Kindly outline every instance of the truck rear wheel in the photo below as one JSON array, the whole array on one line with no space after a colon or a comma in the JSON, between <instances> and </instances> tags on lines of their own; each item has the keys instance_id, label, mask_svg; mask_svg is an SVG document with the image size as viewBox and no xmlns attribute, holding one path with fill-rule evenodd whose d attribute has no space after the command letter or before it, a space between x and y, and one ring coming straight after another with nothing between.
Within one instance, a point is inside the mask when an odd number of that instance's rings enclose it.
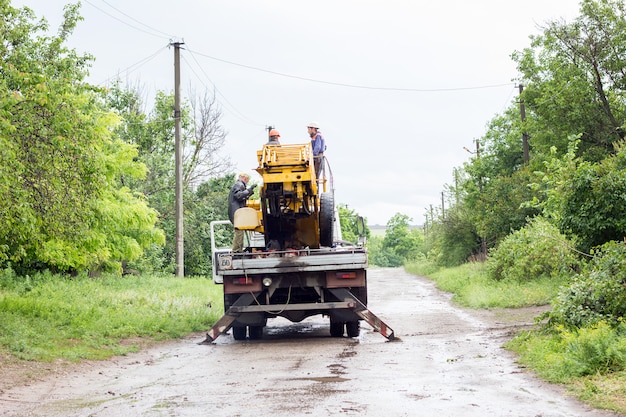
<instances>
[{"instance_id":1,"label":"truck rear wheel","mask_svg":"<svg viewBox=\"0 0 626 417\"><path fill-rule=\"evenodd\" d=\"M257 340L262 339L263 335L263 326L248 326L250 340Z\"/></svg>"},{"instance_id":2,"label":"truck rear wheel","mask_svg":"<svg viewBox=\"0 0 626 417\"><path fill-rule=\"evenodd\" d=\"M360 334L360 321L356 320L358 321L352 321L346 322L346 330L347 336L351 338L358 337Z\"/></svg>"},{"instance_id":3,"label":"truck rear wheel","mask_svg":"<svg viewBox=\"0 0 626 417\"><path fill-rule=\"evenodd\" d=\"M334 239L333 237L334 225L334 197L333 193L327 192L321 194L320 201L320 215L319 219L320 229L320 246L332 247Z\"/></svg>"},{"instance_id":4,"label":"truck rear wheel","mask_svg":"<svg viewBox=\"0 0 626 417\"><path fill-rule=\"evenodd\" d=\"M245 340L246 338L246 333L247 327L245 326L234 326L232 327L233 333L233 338L236 340Z\"/></svg>"},{"instance_id":5,"label":"truck rear wheel","mask_svg":"<svg viewBox=\"0 0 626 417\"><path fill-rule=\"evenodd\" d=\"M331 320L330 323L330 333L331 337L343 337L344 331L344 323L342 322L338 322Z\"/></svg>"}]
</instances>

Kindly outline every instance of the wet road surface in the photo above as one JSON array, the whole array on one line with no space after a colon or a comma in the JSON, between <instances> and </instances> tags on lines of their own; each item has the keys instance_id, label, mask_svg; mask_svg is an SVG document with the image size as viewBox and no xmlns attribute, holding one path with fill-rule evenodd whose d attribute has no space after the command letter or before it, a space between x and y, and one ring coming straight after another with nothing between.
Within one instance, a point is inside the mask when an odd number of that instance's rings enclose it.
<instances>
[{"instance_id":1,"label":"wet road surface","mask_svg":"<svg viewBox=\"0 0 626 417\"><path fill-rule=\"evenodd\" d=\"M540 381L517 366L512 355L500 347L510 333L509 324L488 322L474 314L451 305L447 295L438 291L432 282L397 269L370 269L369 276L369 308L395 330L398 340L390 342L363 323L360 338L330 338L327 318L315 317L294 324L282 319L269 320L263 341L234 341L231 335L220 336L212 345L199 345L205 336L197 335L131 355L104 362L90 363L88 369L5 391L0 396L0 416L92 416L96 417L129 416L431 416L605 417L617 414L591 409L569 397L559 388Z\"/></svg>"}]
</instances>

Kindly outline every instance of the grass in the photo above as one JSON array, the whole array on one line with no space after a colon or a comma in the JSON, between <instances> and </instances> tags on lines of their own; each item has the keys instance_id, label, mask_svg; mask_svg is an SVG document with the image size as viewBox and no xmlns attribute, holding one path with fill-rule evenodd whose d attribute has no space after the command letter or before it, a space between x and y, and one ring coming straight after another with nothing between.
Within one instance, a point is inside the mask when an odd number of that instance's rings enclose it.
<instances>
[{"instance_id":1,"label":"grass","mask_svg":"<svg viewBox=\"0 0 626 417\"><path fill-rule=\"evenodd\" d=\"M0 275L0 350L23 360L52 361L59 358L72 360L87 359L102 359L139 350L137 343L125 343L130 339L144 338L154 340L175 339L194 332L205 331L222 315L222 289L205 278L178 278L168 275L140 276L105 276L94 279L84 276L69 278L45 274L34 277L16 277L6 272Z\"/></svg>"},{"instance_id":2,"label":"grass","mask_svg":"<svg viewBox=\"0 0 626 417\"><path fill-rule=\"evenodd\" d=\"M487 277L483 263L468 263L454 268L437 268L425 263L415 264L409 264L405 267L408 272L426 276L435 281L440 289L453 294L453 300L460 305L471 308L514 308L528 306L545 305L549 304L550 300L556 293L562 282L546 279L522 283L515 281L494 281Z\"/></svg>"},{"instance_id":3,"label":"grass","mask_svg":"<svg viewBox=\"0 0 626 417\"><path fill-rule=\"evenodd\" d=\"M541 377L550 382L562 384L576 397L593 407L610 410L626 415L626 338L602 322L595 326L573 330L559 329L525 332L508 342L505 347L515 352L518 356L521 364L531 369Z\"/></svg>"}]
</instances>

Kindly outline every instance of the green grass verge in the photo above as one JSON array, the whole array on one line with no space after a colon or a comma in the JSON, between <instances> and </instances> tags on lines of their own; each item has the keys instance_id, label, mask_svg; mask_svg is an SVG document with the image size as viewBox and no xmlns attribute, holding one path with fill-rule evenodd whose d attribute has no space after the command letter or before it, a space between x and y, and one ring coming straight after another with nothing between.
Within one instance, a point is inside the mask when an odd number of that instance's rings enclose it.
<instances>
[{"instance_id":1,"label":"green grass verge","mask_svg":"<svg viewBox=\"0 0 626 417\"><path fill-rule=\"evenodd\" d=\"M469 263L453 268L438 268L426 263L406 264L405 269L409 272L419 275L426 276L436 282L438 287L442 290L453 294L453 300L460 305L471 308L512 308L539 305L547 305L555 294L562 282L548 279L539 280L522 283L515 281L493 281L486 274L484 264L480 263Z\"/></svg>"},{"instance_id":2,"label":"green grass verge","mask_svg":"<svg viewBox=\"0 0 626 417\"><path fill-rule=\"evenodd\" d=\"M591 327L576 329L566 329L559 327L548 330L538 330L522 333L505 345L519 356L518 361L546 380L562 384L576 397L594 407L611 410L626 415L626 339L623 334L623 330L613 328L602 322Z\"/></svg>"},{"instance_id":3,"label":"green grass verge","mask_svg":"<svg viewBox=\"0 0 626 417\"><path fill-rule=\"evenodd\" d=\"M6 273L0 276L0 349L21 359L29 360L50 361L60 358L72 360L85 359L102 359L138 350L138 345L125 343L130 339L143 338L155 340L173 339L195 332L208 330L223 312L222 288L206 278L177 278L170 275L140 276L105 276L95 279L84 276L69 278L47 274L35 277L16 277Z\"/></svg>"}]
</instances>

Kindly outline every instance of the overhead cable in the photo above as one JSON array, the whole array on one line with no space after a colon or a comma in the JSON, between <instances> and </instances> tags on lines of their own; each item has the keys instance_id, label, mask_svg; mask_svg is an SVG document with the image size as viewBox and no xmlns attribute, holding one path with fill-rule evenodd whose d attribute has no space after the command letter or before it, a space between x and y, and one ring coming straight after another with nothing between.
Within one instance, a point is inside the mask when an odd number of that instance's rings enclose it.
<instances>
[{"instance_id":1,"label":"overhead cable","mask_svg":"<svg viewBox=\"0 0 626 417\"><path fill-rule=\"evenodd\" d=\"M477 86L446 88L427 89L392 87L380 87L336 82L321 80L278 72L235 62L215 57L195 51L190 51L188 48L187 50L196 54L213 60L240 67L254 70L284 77L323 84L338 86L361 89L391 91L420 92L437 92L456 91L495 88L515 85L511 82L498 84Z\"/></svg>"}]
</instances>

